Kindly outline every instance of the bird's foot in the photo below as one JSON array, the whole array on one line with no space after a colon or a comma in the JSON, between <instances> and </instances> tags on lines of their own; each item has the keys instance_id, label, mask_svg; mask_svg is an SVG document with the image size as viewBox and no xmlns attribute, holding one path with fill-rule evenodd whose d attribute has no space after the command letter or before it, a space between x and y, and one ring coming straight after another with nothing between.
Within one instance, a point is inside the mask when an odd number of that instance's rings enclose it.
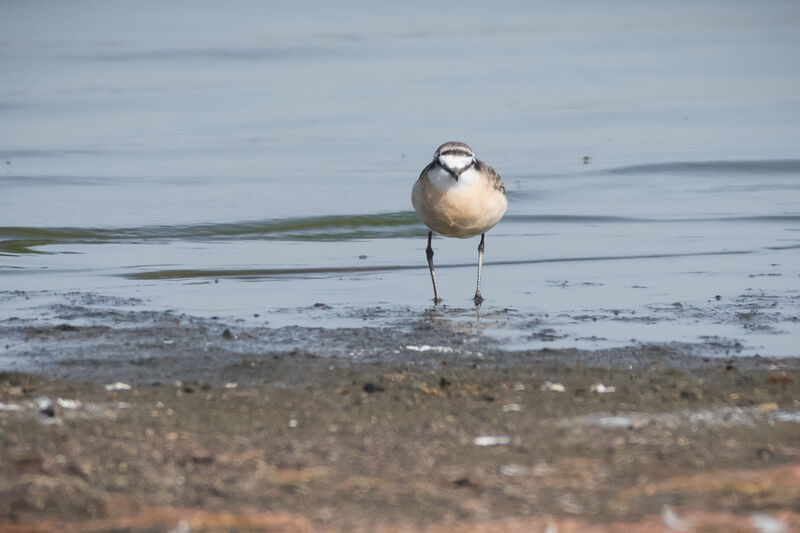
<instances>
[{"instance_id":1,"label":"bird's foot","mask_svg":"<svg viewBox=\"0 0 800 533\"><path fill-rule=\"evenodd\" d=\"M476 293L473 299L474 303L476 306L480 306L483 303L484 299L481 295L480 293Z\"/></svg>"},{"instance_id":2,"label":"bird's foot","mask_svg":"<svg viewBox=\"0 0 800 533\"><path fill-rule=\"evenodd\" d=\"M442 299L439 297L437 296L433 298L434 305L437 306L442 302Z\"/></svg>"}]
</instances>

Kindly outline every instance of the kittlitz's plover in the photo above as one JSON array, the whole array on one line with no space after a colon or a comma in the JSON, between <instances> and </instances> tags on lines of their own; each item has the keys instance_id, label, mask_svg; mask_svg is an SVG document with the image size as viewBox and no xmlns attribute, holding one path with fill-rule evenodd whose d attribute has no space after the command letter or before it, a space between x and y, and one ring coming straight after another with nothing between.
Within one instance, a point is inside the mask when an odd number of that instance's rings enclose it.
<instances>
[{"instance_id":1,"label":"kittlitz's plover","mask_svg":"<svg viewBox=\"0 0 800 533\"><path fill-rule=\"evenodd\" d=\"M476 306L483 301L480 290L481 272L483 260L485 233L502 218L507 208L507 198L502 180L493 168L477 159L469 146L460 142L448 142L441 145L434 154L433 161L424 168L412 189L412 204L424 223L429 228L426 254L434 291L434 302L438 304L441 300L437 286L433 262L432 235L434 231L448 237L466 238L481 235L478 251L478 265L477 286L474 298Z\"/></svg>"}]
</instances>

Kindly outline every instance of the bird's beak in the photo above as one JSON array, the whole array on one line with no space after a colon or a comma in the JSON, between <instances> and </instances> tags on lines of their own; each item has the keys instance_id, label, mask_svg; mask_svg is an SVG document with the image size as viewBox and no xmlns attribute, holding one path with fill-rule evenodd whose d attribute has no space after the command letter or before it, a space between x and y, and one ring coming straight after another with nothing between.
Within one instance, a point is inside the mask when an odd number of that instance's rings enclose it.
<instances>
[{"instance_id":1,"label":"bird's beak","mask_svg":"<svg viewBox=\"0 0 800 533\"><path fill-rule=\"evenodd\" d=\"M436 164L443 169L449 174L450 174L457 182L459 178L459 173L458 173L442 162L441 159L437 158L436 160Z\"/></svg>"}]
</instances>

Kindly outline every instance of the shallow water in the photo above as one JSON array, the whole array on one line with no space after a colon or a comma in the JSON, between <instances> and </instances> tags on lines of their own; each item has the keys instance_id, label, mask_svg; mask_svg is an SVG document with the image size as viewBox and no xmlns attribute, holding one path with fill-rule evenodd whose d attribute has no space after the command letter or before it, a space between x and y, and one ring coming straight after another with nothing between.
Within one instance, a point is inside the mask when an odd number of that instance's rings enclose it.
<instances>
[{"instance_id":1,"label":"shallow water","mask_svg":"<svg viewBox=\"0 0 800 533\"><path fill-rule=\"evenodd\" d=\"M510 200L509 214L488 236L481 311L472 309L477 240L434 240L444 305L436 314L448 324L495 339L506 349L566 348L600 349L633 343L699 343L710 354L797 356L800 333L800 102L799 9L794 2L645 5L612 3L571 6L508 4L500 10L476 2L455 19L449 6L281 6L245 2L225 11L211 3L114 5L53 3L0 5L0 287L4 292L0 319L62 320L51 306L74 298L74 293L101 296L96 306L216 316L255 326L400 327L430 315L431 288L424 256L426 231L410 208L410 188L438 144L451 138L466 141L504 177Z\"/></svg>"}]
</instances>

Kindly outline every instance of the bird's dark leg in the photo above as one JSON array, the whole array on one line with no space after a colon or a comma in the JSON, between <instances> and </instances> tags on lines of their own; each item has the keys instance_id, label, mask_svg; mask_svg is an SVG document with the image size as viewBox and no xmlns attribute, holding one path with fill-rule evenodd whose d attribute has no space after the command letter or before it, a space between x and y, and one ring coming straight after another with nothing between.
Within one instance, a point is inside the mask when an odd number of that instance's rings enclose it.
<instances>
[{"instance_id":1,"label":"bird's dark leg","mask_svg":"<svg viewBox=\"0 0 800 533\"><path fill-rule=\"evenodd\" d=\"M434 251L433 251L431 242L432 240L432 231L429 231L428 237L428 241L426 251L426 255L431 277L433 286L434 294L434 304L439 304L441 301L437 287L436 278L433 261Z\"/></svg>"},{"instance_id":2,"label":"bird's dark leg","mask_svg":"<svg viewBox=\"0 0 800 533\"><path fill-rule=\"evenodd\" d=\"M483 301L480 291L481 273L483 260L484 250L484 246L485 234L481 234L481 238L480 242L478 246L478 264L477 283L476 292L474 298L473 298L475 305L480 305Z\"/></svg>"}]
</instances>

